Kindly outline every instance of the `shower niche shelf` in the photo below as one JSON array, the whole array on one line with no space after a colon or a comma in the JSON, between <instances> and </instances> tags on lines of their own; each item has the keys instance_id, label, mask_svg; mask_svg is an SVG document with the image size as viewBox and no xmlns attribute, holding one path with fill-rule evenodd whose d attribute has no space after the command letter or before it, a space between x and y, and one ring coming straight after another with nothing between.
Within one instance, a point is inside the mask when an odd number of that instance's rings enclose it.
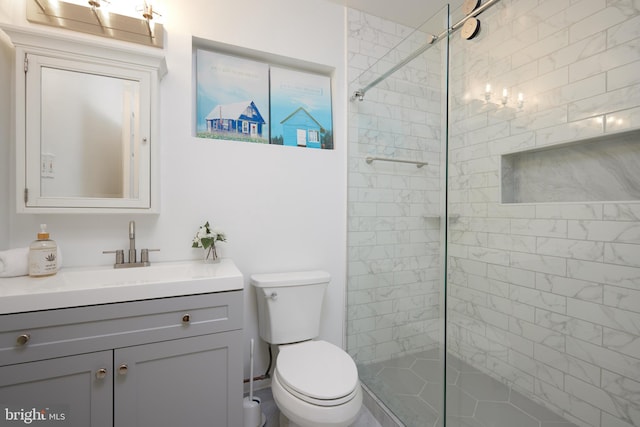
<instances>
[{"instance_id":1,"label":"shower niche shelf","mask_svg":"<svg viewBox=\"0 0 640 427\"><path fill-rule=\"evenodd\" d=\"M580 202L640 201L640 130L604 135L594 138L515 153L504 154L501 158L501 201L506 204L515 203Z\"/></svg>"}]
</instances>

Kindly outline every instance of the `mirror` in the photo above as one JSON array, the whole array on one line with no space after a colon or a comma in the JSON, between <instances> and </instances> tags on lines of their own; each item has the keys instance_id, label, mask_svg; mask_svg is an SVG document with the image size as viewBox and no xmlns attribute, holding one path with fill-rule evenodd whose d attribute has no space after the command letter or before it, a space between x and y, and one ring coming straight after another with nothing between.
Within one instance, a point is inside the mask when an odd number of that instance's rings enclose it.
<instances>
[{"instance_id":1,"label":"mirror","mask_svg":"<svg viewBox=\"0 0 640 427\"><path fill-rule=\"evenodd\" d=\"M149 194L146 190L150 156L149 136L150 132L149 114L141 110L141 99L149 94L149 82L146 74L131 70L125 73L119 68L101 64L85 63L41 55L27 54L28 69L26 79L26 145L27 164L39 162L40 166L37 176L35 171L27 172L27 187L30 192L26 206L57 206L63 198L85 203L99 201L103 204L126 202L130 207L149 208Z\"/></svg>"},{"instance_id":2,"label":"mirror","mask_svg":"<svg viewBox=\"0 0 640 427\"><path fill-rule=\"evenodd\" d=\"M158 166L157 109L157 89L164 63L162 57L141 52L110 48L101 43L99 47L78 40L60 39L51 36L34 38L31 30L2 27L16 47L17 64L24 61L24 72L16 67L17 212L60 212L91 213L124 212L157 213Z\"/></svg>"},{"instance_id":3,"label":"mirror","mask_svg":"<svg viewBox=\"0 0 640 427\"><path fill-rule=\"evenodd\" d=\"M42 165L40 177L40 196L47 197L139 198L139 152L141 145L139 115L140 82L108 76L44 67L41 71L41 134L40 153ZM68 126L68 117L76 122L77 126Z\"/></svg>"}]
</instances>

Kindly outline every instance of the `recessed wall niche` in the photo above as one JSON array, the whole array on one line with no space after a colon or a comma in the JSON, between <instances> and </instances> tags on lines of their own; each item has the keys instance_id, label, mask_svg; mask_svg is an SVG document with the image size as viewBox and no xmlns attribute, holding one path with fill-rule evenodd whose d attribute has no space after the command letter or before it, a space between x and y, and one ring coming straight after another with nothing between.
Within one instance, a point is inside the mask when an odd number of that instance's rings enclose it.
<instances>
[{"instance_id":1,"label":"recessed wall niche","mask_svg":"<svg viewBox=\"0 0 640 427\"><path fill-rule=\"evenodd\" d=\"M538 149L502 155L501 160L501 203L589 202L624 201L640 201L640 129L628 132L601 136L596 138Z\"/></svg>"},{"instance_id":2,"label":"recessed wall niche","mask_svg":"<svg viewBox=\"0 0 640 427\"><path fill-rule=\"evenodd\" d=\"M332 67L218 42L193 37L195 88L195 137L202 138L321 149L333 149L332 76L335 71Z\"/></svg>"}]
</instances>

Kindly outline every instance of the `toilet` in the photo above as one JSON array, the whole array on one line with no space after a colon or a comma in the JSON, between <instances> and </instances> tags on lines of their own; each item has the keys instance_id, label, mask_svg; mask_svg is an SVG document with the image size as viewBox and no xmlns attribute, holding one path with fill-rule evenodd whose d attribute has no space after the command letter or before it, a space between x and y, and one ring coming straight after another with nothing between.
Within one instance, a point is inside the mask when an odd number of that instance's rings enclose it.
<instances>
[{"instance_id":1,"label":"toilet","mask_svg":"<svg viewBox=\"0 0 640 427\"><path fill-rule=\"evenodd\" d=\"M356 366L352 358L341 348L331 343L316 339L319 334L323 297L331 278L329 273L317 270L285 273L255 274L251 276L251 283L257 292L259 335L266 343L279 345L272 377L272 394L281 414L280 427L347 427L355 421L362 404L362 391Z\"/></svg>"}]
</instances>

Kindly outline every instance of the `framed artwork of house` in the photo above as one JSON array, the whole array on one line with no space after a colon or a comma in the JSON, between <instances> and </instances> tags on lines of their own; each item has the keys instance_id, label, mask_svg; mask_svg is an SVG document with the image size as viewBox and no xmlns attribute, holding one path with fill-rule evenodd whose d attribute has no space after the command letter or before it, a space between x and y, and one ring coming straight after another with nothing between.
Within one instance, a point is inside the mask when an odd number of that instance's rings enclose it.
<instances>
[{"instance_id":1,"label":"framed artwork of house","mask_svg":"<svg viewBox=\"0 0 640 427\"><path fill-rule=\"evenodd\" d=\"M333 139L331 97L331 80L329 76L276 67L272 66L270 70L271 94L270 106L271 126L271 144L322 149L333 149Z\"/></svg>"},{"instance_id":2,"label":"framed artwork of house","mask_svg":"<svg viewBox=\"0 0 640 427\"><path fill-rule=\"evenodd\" d=\"M196 135L202 138L221 139L265 143L269 143L269 65L261 62L225 55L210 51L198 49L196 55Z\"/></svg>"}]
</instances>

